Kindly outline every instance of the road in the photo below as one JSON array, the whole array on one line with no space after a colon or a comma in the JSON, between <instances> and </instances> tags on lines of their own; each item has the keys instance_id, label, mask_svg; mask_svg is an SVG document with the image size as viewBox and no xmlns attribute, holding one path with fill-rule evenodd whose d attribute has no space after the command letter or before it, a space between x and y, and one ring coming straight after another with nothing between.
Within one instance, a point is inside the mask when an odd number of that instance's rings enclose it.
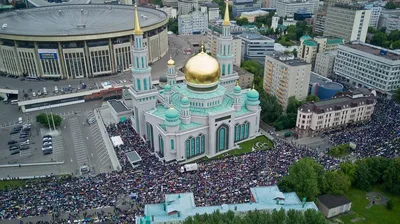
<instances>
[{"instance_id":1,"label":"road","mask_svg":"<svg viewBox=\"0 0 400 224\"><path fill-rule=\"evenodd\" d=\"M21 81L18 79L14 79L0 76L0 88L16 89L22 92L24 91L26 92L31 89L33 91L41 90L44 86L49 91L53 91L55 86L62 87L66 87L69 85L76 88L78 86L82 83L85 83L89 86L96 86L96 83L100 83L105 81L114 80L131 80L131 75L129 70L120 74L112 76L105 76L93 78L73 79L54 81L49 80L40 82L34 81ZM169 50L166 55L151 65L152 69L152 80L158 80L161 75L165 74L167 67L167 62L170 56L172 56L176 63L176 68L178 69L184 66L184 65L191 55L185 55L183 52L184 49L189 47L189 42L185 39L175 35L169 35Z\"/></svg>"}]
</instances>

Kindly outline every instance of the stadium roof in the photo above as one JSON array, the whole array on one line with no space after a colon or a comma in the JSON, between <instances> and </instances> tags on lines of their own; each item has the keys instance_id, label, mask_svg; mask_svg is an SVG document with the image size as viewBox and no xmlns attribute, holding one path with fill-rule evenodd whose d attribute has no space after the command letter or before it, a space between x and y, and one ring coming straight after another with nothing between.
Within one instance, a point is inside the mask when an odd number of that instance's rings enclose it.
<instances>
[{"instance_id":1,"label":"stadium roof","mask_svg":"<svg viewBox=\"0 0 400 224\"><path fill-rule=\"evenodd\" d=\"M128 5L60 5L54 6L12 11L0 14L0 25L7 24L6 28L0 29L0 34L31 36L69 36L90 35L101 34L132 30L133 34L134 14L134 6ZM141 28L144 28L167 20L167 15L162 11L150 8L138 7Z\"/></svg>"}]
</instances>

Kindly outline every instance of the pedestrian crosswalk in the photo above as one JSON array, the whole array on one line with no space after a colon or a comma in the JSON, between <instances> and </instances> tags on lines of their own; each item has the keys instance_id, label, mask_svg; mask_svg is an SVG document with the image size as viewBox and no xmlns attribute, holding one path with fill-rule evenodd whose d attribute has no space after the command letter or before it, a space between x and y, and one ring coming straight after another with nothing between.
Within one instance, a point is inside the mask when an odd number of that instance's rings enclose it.
<instances>
[{"instance_id":1,"label":"pedestrian crosswalk","mask_svg":"<svg viewBox=\"0 0 400 224\"><path fill-rule=\"evenodd\" d=\"M101 134L99 126L98 126L101 121L97 120L97 122L89 126L90 130L96 150L96 154L99 164L99 172L102 173L107 172L109 166L111 166L111 161L109 157L107 149ZM89 111L87 112L86 113L86 117L89 118L95 117L94 113L93 111Z\"/></svg>"},{"instance_id":2,"label":"pedestrian crosswalk","mask_svg":"<svg viewBox=\"0 0 400 224\"><path fill-rule=\"evenodd\" d=\"M52 157L53 161L63 161L64 155L64 146L63 139L62 135L57 135L59 136L53 136L52 142L53 150Z\"/></svg>"},{"instance_id":3,"label":"pedestrian crosswalk","mask_svg":"<svg viewBox=\"0 0 400 224\"><path fill-rule=\"evenodd\" d=\"M71 129L72 140L73 142L72 143L74 147L76 157L76 161L79 168L80 167L84 165L90 165L89 162L89 158L87 153L87 149L85 143L83 139L83 134L81 129L81 125L77 117L73 117L68 119L69 125Z\"/></svg>"}]
</instances>

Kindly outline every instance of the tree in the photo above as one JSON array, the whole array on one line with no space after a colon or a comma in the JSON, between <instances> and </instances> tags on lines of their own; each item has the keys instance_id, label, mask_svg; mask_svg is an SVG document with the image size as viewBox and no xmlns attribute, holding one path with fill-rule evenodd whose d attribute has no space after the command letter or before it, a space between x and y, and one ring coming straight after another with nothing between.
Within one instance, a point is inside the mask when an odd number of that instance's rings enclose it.
<instances>
[{"instance_id":1,"label":"tree","mask_svg":"<svg viewBox=\"0 0 400 224\"><path fill-rule=\"evenodd\" d=\"M297 100L295 97L296 96L293 96L289 97L288 101L288 105L286 111L287 114L293 113L297 114L298 108L301 106L302 102Z\"/></svg>"},{"instance_id":2,"label":"tree","mask_svg":"<svg viewBox=\"0 0 400 224\"><path fill-rule=\"evenodd\" d=\"M247 71L254 74L254 75L262 78L263 76L264 68L263 70L263 65L254 60L245 60L245 61L241 63L241 68L242 68Z\"/></svg>"},{"instance_id":3,"label":"tree","mask_svg":"<svg viewBox=\"0 0 400 224\"><path fill-rule=\"evenodd\" d=\"M400 40L400 32L399 30L395 30L393 31L389 34L387 38L389 39L387 40L394 41Z\"/></svg>"},{"instance_id":4,"label":"tree","mask_svg":"<svg viewBox=\"0 0 400 224\"><path fill-rule=\"evenodd\" d=\"M245 17L241 17L237 19L236 20L237 25L241 26L249 24L249 22L247 18Z\"/></svg>"},{"instance_id":5,"label":"tree","mask_svg":"<svg viewBox=\"0 0 400 224\"><path fill-rule=\"evenodd\" d=\"M45 126L49 126L49 122L50 122L50 126L53 126L53 121L54 119L54 123L56 127L60 126L62 119L59 115L54 115L53 113L53 119L52 117L50 114L46 116L45 112L40 114L36 116L36 121L40 123Z\"/></svg>"},{"instance_id":6,"label":"tree","mask_svg":"<svg viewBox=\"0 0 400 224\"><path fill-rule=\"evenodd\" d=\"M396 9L397 7L396 3L392 2L394 1L390 1L388 2L387 2L385 6L384 7L384 8L389 9Z\"/></svg>"},{"instance_id":7,"label":"tree","mask_svg":"<svg viewBox=\"0 0 400 224\"><path fill-rule=\"evenodd\" d=\"M391 47L393 49L400 49L400 38L399 40L392 42Z\"/></svg>"},{"instance_id":8,"label":"tree","mask_svg":"<svg viewBox=\"0 0 400 224\"><path fill-rule=\"evenodd\" d=\"M340 158L349 154L350 152L350 148L349 144L342 144L337 146L336 146L331 149L328 154L334 157L339 158Z\"/></svg>"},{"instance_id":9,"label":"tree","mask_svg":"<svg viewBox=\"0 0 400 224\"><path fill-rule=\"evenodd\" d=\"M307 102L316 102L320 101L319 97L315 95L309 95L311 96L307 96L306 101Z\"/></svg>"},{"instance_id":10,"label":"tree","mask_svg":"<svg viewBox=\"0 0 400 224\"><path fill-rule=\"evenodd\" d=\"M386 33L380 32L379 32L375 34L374 35L371 40L371 44L379 46L384 47L386 40L387 42L387 37Z\"/></svg>"},{"instance_id":11,"label":"tree","mask_svg":"<svg viewBox=\"0 0 400 224\"><path fill-rule=\"evenodd\" d=\"M366 164L365 160L360 160L359 162L358 160L357 166L355 184L356 187L362 190L368 191L371 187L374 182L374 180L373 182L374 177L371 173L367 163Z\"/></svg>"},{"instance_id":12,"label":"tree","mask_svg":"<svg viewBox=\"0 0 400 224\"><path fill-rule=\"evenodd\" d=\"M158 5L161 7L163 7L163 5L162 0L151 0L151 4Z\"/></svg>"},{"instance_id":13,"label":"tree","mask_svg":"<svg viewBox=\"0 0 400 224\"><path fill-rule=\"evenodd\" d=\"M323 193L330 194L339 195L343 195L348 191L351 186L351 181L349 177L341 171L330 171L325 173L326 189L324 189Z\"/></svg>"},{"instance_id":14,"label":"tree","mask_svg":"<svg viewBox=\"0 0 400 224\"><path fill-rule=\"evenodd\" d=\"M368 27L368 33L375 34L377 31L378 30L374 27Z\"/></svg>"},{"instance_id":15,"label":"tree","mask_svg":"<svg viewBox=\"0 0 400 224\"><path fill-rule=\"evenodd\" d=\"M395 194L399 194L400 192L400 158L398 158L393 160L384 172L383 179L383 187L388 191Z\"/></svg>"},{"instance_id":16,"label":"tree","mask_svg":"<svg viewBox=\"0 0 400 224\"><path fill-rule=\"evenodd\" d=\"M319 224L326 224L327 222L325 218L322 214L321 212L311 209L309 209L304 212L304 216L306 221L306 223Z\"/></svg>"},{"instance_id":17,"label":"tree","mask_svg":"<svg viewBox=\"0 0 400 224\"><path fill-rule=\"evenodd\" d=\"M386 204L386 208L389 210L392 210L394 206L393 201L390 199L389 199Z\"/></svg>"},{"instance_id":18,"label":"tree","mask_svg":"<svg viewBox=\"0 0 400 224\"><path fill-rule=\"evenodd\" d=\"M178 19L174 18L170 18L168 22L168 30L174 33L175 34L179 33L178 32Z\"/></svg>"},{"instance_id":19,"label":"tree","mask_svg":"<svg viewBox=\"0 0 400 224\"><path fill-rule=\"evenodd\" d=\"M352 184L354 183L356 178L357 164L349 162L345 162L340 164L340 170L349 177L350 180Z\"/></svg>"},{"instance_id":20,"label":"tree","mask_svg":"<svg viewBox=\"0 0 400 224\"><path fill-rule=\"evenodd\" d=\"M323 173L323 167L319 164L310 158L303 158L298 161L292 164L289 168L289 175L283 177L282 179L283 183L287 186L287 189L293 189L298 195L301 198L305 197L309 200L314 200L315 196L320 193L318 183L318 178L322 171ZM277 184L280 188L282 186L281 181Z\"/></svg>"},{"instance_id":21,"label":"tree","mask_svg":"<svg viewBox=\"0 0 400 224\"><path fill-rule=\"evenodd\" d=\"M395 93L394 96L394 100L398 103L400 103L400 88L398 88Z\"/></svg>"}]
</instances>

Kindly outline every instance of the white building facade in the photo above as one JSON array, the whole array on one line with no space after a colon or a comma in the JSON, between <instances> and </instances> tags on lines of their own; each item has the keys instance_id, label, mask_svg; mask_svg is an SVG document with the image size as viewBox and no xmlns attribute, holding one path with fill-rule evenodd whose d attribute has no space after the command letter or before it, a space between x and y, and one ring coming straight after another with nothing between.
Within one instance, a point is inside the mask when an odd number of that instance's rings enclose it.
<instances>
[{"instance_id":1,"label":"white building facade","mask_svg":"<svg viewBox=\"0 0 400 224\"><path fill-rule=\"evenodd\" d=\"M238 85L234 86L233 91L228 91L229 85L221 85L226 79L234 76L230 73L225 73L225 76L221 76L221 68L224 64L226 69L232 62L229 52L218 53L221 63L203 51L190 59L186 64L184 69L186 82L181 84L176 83L177 73L175 69L175 63L171 58L168 62L167 78L168 82L160 92L151 85L151 69L146 63L146 47L140 44L142 37L140 30L135 30L135 41L138 45L133 46L132 55L136 62L131 70L134 82L129 90L132 100L133 109L132 126L142 137L148 141L155 154L165 161L181 161L206 156L211 157L236 147L236 143L257 135L259 131L260 114L259 95L255 89L242 90ZM219 40L219 44L226 49L230 45L229 33L225 30L225 35Z\"/></svg>"},{"instance_id":2,"label":"white building facade","mask_svg":"<svg viewBox=\"0 0 400 224\"><path fill-rule=\"evenodd\" d=\"M325 77L329 77L333 76L333 69L335 58L337 54L337 51L327 51L329 52L325 52L317 53L316 58L314 69L314 72Z\"/></svg>"},{"instance_id":3,"label":"white building facade","mask_svg":"<svg viewBox=\"0 0 400 224\"><path fill-rule=\"evenodd\" d=\"M381 93L385 96L389 97L393 94L391 92L400 88L400 53L375 46L359 42L360 43L353 43L339 46L337 55L335 59L334 68L334 72L338 79L359 87L366 87L375 89L379 93Z\"/></svg>"},{"instance_id":4,"label":"white building facade","mask_svg":"<svg viewBox=\"0 0 400 224\"><path fill-rule=\"evenodd\" d=\"M276 14L281 17L293 17L296 12L312 13L310 14L312 14L318 10L318 2L320 1L312 0L293 1L283 0L276 0L275 2Z\"/></svg>"},{"instance_id":5,"label":"white building facade","mask_svg":"<svg viewBox=\"0 0 400 224\"><path fill-rule=\"evenodd\" d=\"M376 102L375 95L371 93L366 89L362 88L353 92L343 92L342 94L338 95L331 99L317 102L312 102L306 103L299 107L296 122L296 129L301 132L304 131L317 131L344 125L356 122L368 121L372 116Z\"/></svg>"},{"instance_id":6,"label":"white building facade","mask_svg":"<svg viewBox=\"0 0 400 224\"><path fill-rule=\"evenodd\" d=\"M206 30L207 30L208 18L207 14L200 11L195 11L185 15L179 15L178 18L178 32L181 36L182 35L205 34Z\"/></svg>"}]
</instances>

